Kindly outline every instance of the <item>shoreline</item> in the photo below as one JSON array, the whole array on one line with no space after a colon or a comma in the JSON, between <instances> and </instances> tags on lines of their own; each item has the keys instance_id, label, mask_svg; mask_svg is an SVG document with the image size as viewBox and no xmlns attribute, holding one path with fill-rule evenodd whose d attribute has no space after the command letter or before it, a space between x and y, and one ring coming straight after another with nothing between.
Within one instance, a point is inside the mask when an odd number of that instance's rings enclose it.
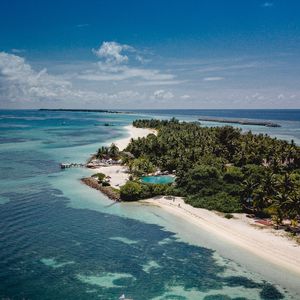
<instances>
[{"instance_id":1,"label":"shoreline","mask_svg":"<svg viewBox=\"0 0 300 300\"><path fill-rule=\"evenodd\" d=\"M181 197L174 197L170 200L163 196L137 201L144 204L156 205L173 215L177 216L196 227L204 229L217 237L245 250L255 256L261 258L270 263L277 266L288 270L300 276L300 246L293 240L288 238L285 232L275 230L259 224L252 219L246 217L246 214L233 214L234 218L228 219L215 212L204 209L192 207L191 205L185 203ZM127 181L130 174L127 171L124 165L102 167L94 169L95 173L101 172L111 177L111 186L117 189ZM137 138L146 136L151 133L156 133L156 131L151 129L139 128L130 125L125 127L129 135L114 142L121 150L125 149L132 138Z\"/></svg>"},{"instance_id":2,"label":"shoreline","mask_svg":"<svg viewBox=\"0 0 300 300\"><path fill-rule=\"evenodd\" d=\"M119 189L120 186L124 185L129 178L130 174L128 173L127 168L123 165L112 165L110 166L106 166L100 167L93 169L96 173L102 173L110 177L110 183L112 188ZM129 125L124 127L129 135L129 136L120 139L113 142L119 149L121 151L125 149L129 144L131 139L135 139L145 137L150 133L156 134L156 130L143 128L137 128L131 125Z\"/></svg>"},{"instance_id":3,"label":"shoreline","mask_svg":"<svg viewBox=\"0 0 300 300\"><path fill-rule=\"evenodd\" d=\"M175 197L173 201L163 196L138 201L140 202L158 206L168 212L181 218L186 222L210 232L216 236L253 254L271 263L296 274L300 275L300 246L293 240L288 238L284 232L255 223L253 219L246 217L246 214L233 214L235 218L227 219L215 212L200 208L197 208L185 203L181 197Z\"/></svg>"},{"instance_id":4,"label":"shoreline","mask_svg":"<svg viewBox=\"0 0 300 300\"><path fill-rule=\"evenodd\" d=\"M119 150L121 151L125 149L128 145L129 144L131 139L135 139L145 137L149 134L156 134L156 130L155 129L145 128L139 128L135 127L132 125L123 126L125 127L123 128L126 129L129 136L119 139L114 142L113 143L118 146Z\"/></svg>"},{"instance_id":5,"label":"shoreline","mask_svg":"<svg viewBox=\"0 0 300 300\"><path fill-rule=\"evenodd\" d=\"M89 169L94 171L94 173L102 173L110 177L110 182L111 186L103 188L101 184L98 184L96 180L95 180L90 177L82 178L82 182L92 188L96 189L100 191L112 200L117 201L121 200L115 196L115 193L111 189L119 189L123 185L124 185L129 178L130 174L128 172L126 167L122 165L118 164L119 165L115 165L105 166ZM126 129L128 136L117 140L113 142L119 149L121 151L125 149L130 142L131 139L135 139L145 137L150 133L156 134L156 130L152 129L142 128L137 128L132 125L128 125L124 127Z\"/></svg>"}]
</instances>

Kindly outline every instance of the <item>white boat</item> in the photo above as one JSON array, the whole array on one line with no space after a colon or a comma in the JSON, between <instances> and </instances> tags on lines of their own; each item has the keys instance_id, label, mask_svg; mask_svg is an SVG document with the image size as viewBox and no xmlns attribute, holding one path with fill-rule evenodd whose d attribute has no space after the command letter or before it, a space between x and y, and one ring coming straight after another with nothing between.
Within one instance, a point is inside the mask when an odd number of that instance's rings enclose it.
<instances>
[{"instance_id":1,"label":"white boat","mask_svg":"<svg viewBox=\"0 0 300 300\"><path fill-rule=\"evenodd\" d=\"M126 297L123 293L119 298L119 300L132 300L134 299L126 298Z\"/></svg>"}]
</instances>

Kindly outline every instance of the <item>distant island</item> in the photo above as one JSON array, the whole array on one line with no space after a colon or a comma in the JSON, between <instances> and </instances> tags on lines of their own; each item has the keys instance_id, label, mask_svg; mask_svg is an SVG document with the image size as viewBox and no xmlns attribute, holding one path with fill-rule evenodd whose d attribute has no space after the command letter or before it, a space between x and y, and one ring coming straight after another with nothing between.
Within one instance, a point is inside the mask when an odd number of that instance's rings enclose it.
<instances>
[{"instance_id":1,"label":"distant island","mask_svg":"<svg viewBox=\"0 0 300 300\"><path fill-rule=\"evenodd\" d=\"M237 124L246 125L252 125L270 127L282 127L279 124L268 121L256 121L244 119L232 119L216 118L202 117L197 119L200 121L214 122L221 123Z\"/></svg>"},{"instance_id":2,"label":"distant island","mask_svg":"<svg viewBox=\"0 0 300 300\"><path fill-rule=\"evenodd\" d=\"M59 111L66 112L98 112L105 113L120 114L125 113L120 111L106 110L100 110L94 109L96 110L90 109L49 109L41 108L43 109L39 109L39 111L56 111L61 112Z\"/></svg>"}]
</instances>

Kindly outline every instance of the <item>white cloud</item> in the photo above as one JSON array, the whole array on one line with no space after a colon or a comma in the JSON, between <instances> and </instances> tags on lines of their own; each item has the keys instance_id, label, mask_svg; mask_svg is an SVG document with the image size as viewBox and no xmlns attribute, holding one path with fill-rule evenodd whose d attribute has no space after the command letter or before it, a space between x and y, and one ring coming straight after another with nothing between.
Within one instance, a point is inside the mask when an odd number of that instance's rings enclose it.
<instances>
[{"instance_id":1,"label":"white cloud","mask_svg":"<svg viewBox=\"0 0 300 300\"><path fill-rule=\"evenodd\" d=\"M139 100L144 97L143 95L136 91L130 90L123 90L125 91L121 91L109 93L97 93L97 97L96 99L94 94L93 97L86 98L86 103L96 104L95 103L95 99L98 101L102 101L100 102L108 104L112 102L113 100L114 104L123 103L127 101L132 101Z\"/></svg>"},{"instance_id":2,"label":"white cloud","mask_svg":"<svg viewBox=\"0 0 300 300\"><path fill-rule=\"evenodd\" d=\"M99 63L98 68L91 70L87 70L79 74L78 78L91 81L116 81L127 80L131 79L138 78L148 81L154 80L157 81L161 80L162 81L168 81L173 79L174 75L170 74L166 74L162 73L158 70L153 69L137 68L125 66L114 66Z\"/></svg>"},{"instance_id":3,"label":"white cloud","mask_svg":"<svg viewBox=\"0 0 300 300\"><path fill-rule=\"evenodd\" d=\"M143 64L148 63L152 60L144 58L141 54L137 54L135 57L136 61L137 61Z\"/></svg>"},{"instance_id":4,"label":"white cloud","mask_svg":"<svg viewBox=\"0 0 300 300\"><path fill-rule=\"evenodd\" d=\"M179 81L174 81L175 76L173 74L163 73L160 70L142 67L140 65L150 61L143 58L139 53L139 51L130 45L122 44L112 41L108 42L103 42L98 50L92 49L93 53L99 58L102 59L91 69L83 71L78 74L78 79L89 81L111 81L134 80L140 80L136 85L170 85L179 83ZM130 59L134 59L135 65L129 64Z\"/></svg>"},{"instance_id":5,"label":"white cloud","mask_svg":"<svg viewBox=\"0 0 300 300\"><path fill-rule=\"evenodd\" d=\"M173 98L174 98L174 94L170 91L166 91L161 89L162 90L156 90L153 94L152 99L161 100L169 100Z\"/></svg>"},{"instance_id":6,"label":"white cloud","mask_svg":"<svg viewBox=\"0 0 300 300\"><path fill-rule=\"evenodd\" d=\"M271 2L266 2L261 5L266 8L271 7L275 4Z\"/></svg>"},{"instance_id":7,"label":"white cloud","mask_svg":"<svg viewBox=\"0 0 300 300\"><path fill-rule=\"evenodd\" d=\"M101 105L101 107L108 107L112 103L122 105L130 105L131 101L139 101L143 99L151 97L152 93L147 95L136 90L128 89L124 89L118 86L115 91L109 88L109 93L107 88L103 90L94 86L91 90L89 86L83 89L73 84L76 80L81 78L74 75L67 80L61 76L57 76L49 74L46 68L37 71L22 57L4 52L0 52L0 100L2 106L6 103L22 103L24 107L28 103L36 103L40 106L42 102L51 106L56 105L52 103L58 101L67 106L81 107L85 104L94 105ZM116 74L111 74L114 76L120 76L124 78L131 78L135 76L141 76L145 78L150 78L158 76L162 79L170 77L168 76L165 77L157 71L140 69L132 69L122 66L126 69L115 70ZM160 95L158 93L156 97L171 98L173 95L168 92ZM113 77L115 81L117 77Z\"/></svg>"},{"instance_id":8,"label":"white cloud","mask_svg":"<svg viewBox=\"0 0 300 300\"><path fill-rule=\"evenodd\" d=\"M224 80L224 77L207 77L203 78L203 81L217 81Z\"/></svg>"},{"instance_id":9,"label":"white cloud","mask_svg":"<svg viewBox=\"0 0 300 300\"><path fill-rule=\"evenodd\" d=\"M191 96L186 94L184 95L183 95L179 98L183 99L187 99L191 98Z\"/></svg>"},{"instance_id":10,"label":"white cloud","mask_svg":"<svg viewBox=\"0 0 300 300\"><path fill-rule=\"evenodd\" d=\"M89 27L91 25L87 23L82 23L84 24L77 24L76 27L79 28Z\"/></svg>"},{"instance_id":11,"label":"white cloud","mask_svg":"<svg viewBox=\"0 0 300 300\"><path fill-rule=\"evenodd\" d=\"M7 97L11 99L21 98L25 100L27 99L42 98L57 98L64 97L65 95L70 93L71 83L58 77L52 76L48 74L46 68L38 72L33 70L30 65L26 63L24 58L16 55L0 52L0 96Z\"/></svg>"},{"instance_id":12,"label":"white cloud","mask_svg":"<svg viewBox=\"0 0 300 300\"><path fill-rule=\"evenodd\" d=\"M48 62L48 69L39 67L42 63L31 64L19 54L11 54L0 51L0 106L5 108L12 107L59 107L122 108L167 108L171 106L175 108L184 107L188 108L199 107L207 108L234 107L241 108L274 106L279 107L300 107L300 94L297 82L298 76L283 77L279 84L281 67L253 58L229 59L221 62L217 60L208 61L196 60L192 63L181 61L174 66L174 60L162 59L146 52L142 55L151 55L151 64L138 61L136 57L140 51L135 48L135 52L123 50L118 54L127 56L128 60L107 57L107 56L96 58L94 62L86 61L56 63ZM257 66L264 64L263 70ZM220 84L219 80L227 80Z\"/></svg>"},{"instance_id":13,"label":"white cloud","mask_svg":"<svg viewBox=\"0 0 300 300\"><path fill-rule=\"evenodd\" d=\"M97 49L92 49L93 52L97 57L105 59L106 64L107 63L114 64L119 64L128 62L128 56L123 52L134 52L135 50L134 48L128 45L124 44L120 44L116 42L112 41L113 42L103 42L101 46Z\"/></svg>"},{"instance_id":14,"label":"white cloud","mask_svg":"<svg viewBox=\"0 0 300 300\"><path fill-rule=\"evenodd\" d=\"M158 81L160 80L146 81L142 81L137 83L136 85L139 86L154 86L171 85L178 85L183 83L187 81L185 80L177 80L173 79L175 80L164 80ZM175 77L172 74L173 78Z\"/></svg>"},{"instance_id":15,"label":"white cloud","mask_svg":"<svg viewBox=\"0 0 300 300\"><path fill-rule=\"evenodd\" d=\"M113 100L116 104L120 101L136 100L147 97L138 91L119 88L115 91L108 92L104 90L100 92L96 88L90 89L82 89L74 87L71 80L76 80L84 78L88 80L114 81L134 79L137 78L145 80L172 80L174 76L170 74L165 74L161 73L157 70L147 69L131 68L127 66L119 65L113 66L100 63L96 65L97 67L96 71L86 70L80 75L73 75L73 77L67 80L61 76L50 75L46 69L35 71L32 67L24 58L17 55L0 52L0 99L12 102L46 102L58 100L63 101L71 101L72 105L75 103L96 103L100 101L103 104ZM173 98L173 93L166 91L160 90L148 97L153 97L156 99L169 99Z\"/></svg>"},{"instance_id":16,"label":"white cloud","mask_svg":"<svg viewBox=\"0 0 300 300\"><path fill-rule=\"evenodd\" d=\"M27 51L24 49L18 49L14 48L10 50L12 51L10 52L17 54L23 53Z\"/></svg>"},{"instance_id":17,"label":"white cloud","mask_svg":"<svg viewBox=\"0 0 300 300\"><path fill-rule=\"evenodd\" d=\"M71 106L75 103L84 103L93 102L94 104L100 101L105 103L110 100L119 101L128 99L134 99L139 97L139 93L131 90L119 91L107 93L108 92L98 92L95 90L83 90L78 88L74 88L71 82L59 76L50 75L47 71L47 69L43 69L40 71L35 71L22 57L4 52L0 52L0 99L4 102L29 102L34 103L59 101L72 101Z\"/></svg>"},{"instance_id":18,"label":"white cloud","mask_svg":"<svg viewBox=\"0 0 300 300\"><path fill-rule=\"evenodd\" d=\"M261 67L261 62L250 62L248 63L233 64L229 64L223 63L225 64L219 63L221 64L217 65L213 63L212 64L211 66L207 66L201 67L197 69L197 72L201 73L214 72L219 71L217 72L224 71L236 70L238 71L246 69L250 69L254 68Z\"/></svg>"},{"instance_id":19,"label":"white cloud","mask_svg":"<svg viewBox=\"0 0 300 300\"><path fill-rule=\"evenodd\" d=\"M266 97L259 93L255 93L251 95L252 98L258 100L264 100L265 98Z\"/></svg>"}]
</instances>

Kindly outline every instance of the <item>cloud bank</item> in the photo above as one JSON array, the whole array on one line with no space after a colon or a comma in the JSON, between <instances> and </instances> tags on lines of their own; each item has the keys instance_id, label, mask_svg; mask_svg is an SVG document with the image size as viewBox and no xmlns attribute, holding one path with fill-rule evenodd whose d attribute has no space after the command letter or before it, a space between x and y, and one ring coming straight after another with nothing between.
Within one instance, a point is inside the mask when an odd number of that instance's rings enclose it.
<instances>
[{"instance_id":1,"label":"cloud bank","mask_svg":"<svg viewBox=\"0 0 300 300\"><path fill-rule=\"evenodd\" d=\"M101 46L97 49L92 49L93 53L98 57L100 58L104 58L106 63L115 64L119 64L123 63L128 62L128 56L124 53L127 52L135 52L134 48L128 45L123 45L116 42L103 42Z\"/></svg>"},{"instance_id":2,"label":"cloud bank","mask_svg":"<svg viewBox=\"0 0 300 300\"><path fill-rule=\"evenodd\" d=\"M40 71L34 71L28 63L26 63L25 59L17 55L0 52L0 97L5 97L11 100L16 100L21 99L27 101L34 99L52 98L53 99L62 98L72 94L72 85L71 83L56 76L52 76L48 74L47 69L43 69Z\"/></svg>"},{"instance_id":3,"label":"cloud bank","mask_svg":"<svg viewBox=\"0 0 300 300\"><path fill-rule=\"evenodd\" d=\"M62 107L119 108L210 108L235 107L246 108L275 106L279 108L284 107L300 107L299 77L294 74L281 76L277 74L288 74L280 72L285 63L283 56L278 57L277 65L258 59L238 58L205 60L201 59L192 61L163 58L152 55L150 61L146 53L129 45L105 41L96 49L91 49L94 61L67 62L60 65L49 64L48 68L38 68L23 57L28 52L11 50L14 53L0 52L0 107L7 108ZM40 61L38 66L43 65Z\"/></svg>"}]
</instances>

